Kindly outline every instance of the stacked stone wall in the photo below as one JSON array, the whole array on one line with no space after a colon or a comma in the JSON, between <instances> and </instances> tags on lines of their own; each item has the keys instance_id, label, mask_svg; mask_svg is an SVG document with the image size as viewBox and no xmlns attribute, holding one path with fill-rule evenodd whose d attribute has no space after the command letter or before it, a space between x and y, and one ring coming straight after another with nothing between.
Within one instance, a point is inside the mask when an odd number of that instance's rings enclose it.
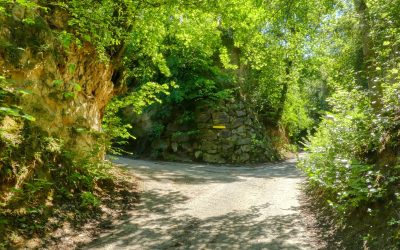
<instances>
[{"instance_id":1,"label":"stacked stone wall","mask_svg":"<svg viewBox=\"0 0 400 250\"><path fill-rule=\"evenodd\" d=\"M191 161L196 161L212 163L251 163L269 161L273 159L275 155L270 139L265 134L265 128L257 119L256 115L245 105L243 101L233 100L221 102L215 105L205 104L198 105L194 113L194 118L192 122L184 125L180 124L178 119L167 125L166 130L160 139L153 141L151 148L154 154L166 160Z\"/></svg>"}]
</instances>

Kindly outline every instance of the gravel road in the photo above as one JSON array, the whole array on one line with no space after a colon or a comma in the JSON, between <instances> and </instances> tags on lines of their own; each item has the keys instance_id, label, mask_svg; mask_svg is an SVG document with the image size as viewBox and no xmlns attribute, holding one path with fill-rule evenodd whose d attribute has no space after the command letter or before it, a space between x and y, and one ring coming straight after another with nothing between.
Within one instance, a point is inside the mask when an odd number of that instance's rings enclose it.
<instances>
[{"instance_id":1,"label":"gravel road","mask_svg":"<svg viewBox=\"0 0 400 250\"><path fill-rule=\"evenodd\" d=\"M220 166L147 161L119 158L114 161L124 166L130 170L141 179L140 185L142 193L141 202L134 210L130 212L125 220L117 223L107 232L103 233L96 239L82 248L87 249L244 249L319 249L323 247L319 244L305 214L301 210L300 202L301 193L300 186L304 179L295 167L295 160L274 164L267 164L255 167L243 166Z\"/></svg>"}]
</instances>

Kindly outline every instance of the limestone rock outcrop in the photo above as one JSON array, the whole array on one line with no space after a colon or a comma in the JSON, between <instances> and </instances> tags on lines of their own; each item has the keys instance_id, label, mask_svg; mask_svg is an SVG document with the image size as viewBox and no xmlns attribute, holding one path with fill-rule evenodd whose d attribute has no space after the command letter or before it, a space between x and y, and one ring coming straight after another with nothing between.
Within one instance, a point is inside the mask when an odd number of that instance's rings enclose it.
<instances>
[{"instance_id":1,"label":"limestone rock outcrop","mask_svg":"<svg viewBox=\"0 0 400 250\"><path fill-rule=\"evenodd\" d=\"M30 93L24 96L20 104L23 110L36 118L34 125L50 136L61 138L73 148L88 149L92 146L94 141L89 134L101 130L101 120L106 105L114 93L114 87L112 81L113 67L98 60L97 53L93 45L85 43L80 46L74 45L66 47L62 45L51 28L55 21L60 22L49 16L49 20L42 18L32 25L26 25L12 17L1 17L2 27L0 27L0 74L13 84L14 88L23 89ZM82 134L78 131L87 131Z\"/></svg>"}]
</instances>

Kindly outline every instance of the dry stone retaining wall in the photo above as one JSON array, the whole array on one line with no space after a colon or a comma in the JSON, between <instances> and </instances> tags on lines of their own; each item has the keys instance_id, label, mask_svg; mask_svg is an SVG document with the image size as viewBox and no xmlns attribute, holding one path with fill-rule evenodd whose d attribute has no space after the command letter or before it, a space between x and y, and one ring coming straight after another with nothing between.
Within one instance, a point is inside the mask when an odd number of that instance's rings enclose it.
<instances>
[{"instance_id":1,"label":"dry stone retaining wall","mask_svg":"<svg viewBox=\"0 0 400 250\"><path fill-rule=\"evenodd\" d=\"M259 123L253 112L245 105L243 101L233 100L220 102L218 105L210 105L204 104L197 107L194 113L194 121L189 125L181 125L176 121L168 124L166 130L161 138L152 143L152 151L162 158L168 160L193 161L200 161L212 163L245 163L269 161L273 159L275 154L269 139L265 134L265 129L263 125Z\"/></svg>"}]
</instances>

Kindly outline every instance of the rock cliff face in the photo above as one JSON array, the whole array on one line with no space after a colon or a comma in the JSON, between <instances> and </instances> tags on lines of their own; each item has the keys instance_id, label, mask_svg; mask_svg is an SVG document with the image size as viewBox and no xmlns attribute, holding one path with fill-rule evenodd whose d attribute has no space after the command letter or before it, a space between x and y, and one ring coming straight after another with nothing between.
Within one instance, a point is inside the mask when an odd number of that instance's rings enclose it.
<instances>
[{"instance_id":1,"label":"rock cliff face","mask_svg":"<svg viewBox=\"0 0 400 250\"><path fill-rule=\"evenodd\" d=\"M65 172L74 167L73 162L92 156L89 161L93 163L105 154L103 145L96 143L101 135L101 120L106 105L114 93L114 87L112 82L113 68L105 63L99 61L94 47L86 42L78 46L72 40L65 44L59 36L65 22L62 14L48 13L36 17L35 22L27 24L21 21L25 14L24 9L14 8L11 15L0 15L0 76L6 79L7 87L12 93L19 89L28 94L4 100L0 107L17 107L36 119L32 123L13 115L0 114L0 204L7 204L15 199L17 205L19 200L13 198L17 193L13 192L14 188L22 188L25 184L36 179L51 180L57 177L59 182L65 181Z\"/></svg>"},{"instance_id":2,"label":"rock cliff face","mask_svg":"<svg viewBox=\"0 0 400 250\"><path fill-rule=\"evenodd\" d=\"M215 105L198 105L194 113L194 120L191 125L179 125L178 120L168 124L166 130L160 139L153 141L151 147L154 155L167 160L198 161L213 163L249 163L271 161L276 155L269 139L265 134L265 129L258 121L256 117L245 105L243 101L239 100L222 101Z\"/></svg>"},{"instance_id":3,"label":"rock cliff face","mask_svg":"<svg viewBox=\"0 0 400 250\"><path fill-rule=\"evenodd\" d=\"M100 131L102 115L107 103L113 95L113 84L111 80L114 68L98 61L94 47L87 43L80 46L72 45L65 46L55 34L54 30L63 26L62 16L59 12L60 21L50 16L37 18L34 24L25 24L19 20L24 16L0 17L2 24L0 28L0 73L16 88L24 89L31 93L22 98L20 105L25 112L34 116L36 120L33 125L39 128L50 136L61 138L72 147L83 149L89 149L93 142L91 133Z\"/></svg>"}]
</instances>

